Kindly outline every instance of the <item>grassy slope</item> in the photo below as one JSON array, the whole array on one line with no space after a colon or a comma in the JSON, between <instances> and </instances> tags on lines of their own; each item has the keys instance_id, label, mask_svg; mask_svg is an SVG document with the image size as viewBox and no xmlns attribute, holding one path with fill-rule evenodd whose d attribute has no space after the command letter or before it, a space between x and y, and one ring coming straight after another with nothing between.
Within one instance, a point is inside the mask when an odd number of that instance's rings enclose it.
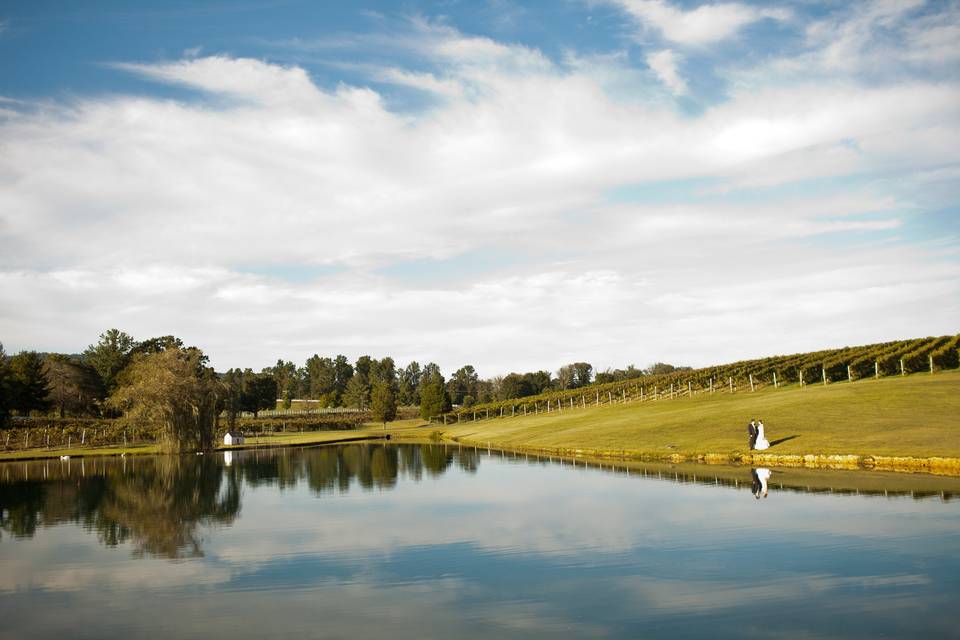
<instances>
[{"instance_id":1,"label":"grassy slope","mask_svg":"<svg viewBox=\"0 0 960 640\"><path fill-rule=\"evenodd\" d=\"M732 396L724 393L642 403L636 402L523 417L484 420L443 427L436 425L424 429L422 420L399 421L388 425L387 434L404 439L422 439L435 429L468 442L518 448L543 447L665 455L674 453L692 455L712 453L733 456L747 452L746 423L752 418L763 418L773 454L848 454L881 456L960 457L960 371L844 383L762 390L755 393L739 392ZM360 430L287 433L262 438L262 444L311 444L352 436L384 434L381 425L367 425ZM25 456L136 453L152 453L153 447L111 448L15 452L0 453L0 459L14 459Z\"/></svg>"},{"instance_id":2,"label":"grassy slope","mask_svg":"<svg viewBox=\"0 0 960 640\"><path fill-rule=\"evenodd\" d=\"M850 454L883 456L960 457L960 372L952 371L933 375L917 374L903 378L887 378L818 386L766 389L755 393L717 394L641 403L636 402L523 417L470 422L444 427L444 435L478 443L520 447L578 448L660 455L678 453L689 455L713 453L734 455L748 452L746 426L751 418L762 418L774 454Z\"/></svg>"}]
</instances>

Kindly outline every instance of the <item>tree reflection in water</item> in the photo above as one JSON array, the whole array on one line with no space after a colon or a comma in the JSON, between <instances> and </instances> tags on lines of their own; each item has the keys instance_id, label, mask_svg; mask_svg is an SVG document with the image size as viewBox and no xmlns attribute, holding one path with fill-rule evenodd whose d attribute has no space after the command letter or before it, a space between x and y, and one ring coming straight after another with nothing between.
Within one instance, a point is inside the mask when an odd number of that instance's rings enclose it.
<instances>
[{"instance_id":1,"label":"tree reflection in water","mask_svg":"<svg viewBox=\"0 0 960 640\"><path fill-rule=\"evenodd\" d=\"M0 483L0 529L17 537L33 536L38 528L73 522L95 532L102 543L110 547L130 542L136 555L146 554L170 558L202 556L199 527L233 522L240 510L240 488L236 477L225 473L216 459L199 456L165 456L143 459L128 465L114 461L97 467L94 473L86 474L86 465L54 465L52 473L48 462L23 465L26 479ZM31 469L40 479L29 479Z\"/></svg>"},{"instance_id":2,"label":"tree reflection in water","mask_svg":"<svg viewBox=\"0 0 960 640\"><path fill-rule=\"evenodd\" d=\"M274 485L285 491L304 483L317 495L349 491L354 485L369 491L395 488L399 474L419 481L425 472L432 477L442 474L456 461L459 468L474 473L478 467L479 453L471 449L457 450L438 445L400 447L380 444L262 451L255 450L232 452L226 466L221 456L164 456L130 459L109 459L31 462L5 466L0 481L0 532L17 537L31 537L41 528L73 523L95 533L104 545L112 547L130 543L135 555L181 558L202 556L202 528L231 525L241 511L241 486Z\"/></svg>"}]
</instances>

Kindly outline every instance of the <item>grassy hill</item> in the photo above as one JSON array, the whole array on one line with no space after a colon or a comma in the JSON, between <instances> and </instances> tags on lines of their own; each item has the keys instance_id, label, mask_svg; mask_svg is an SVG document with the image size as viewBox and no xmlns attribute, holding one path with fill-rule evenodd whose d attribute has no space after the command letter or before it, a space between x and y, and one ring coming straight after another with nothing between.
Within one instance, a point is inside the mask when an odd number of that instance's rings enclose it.
<instances>
[{"instance_id":1,"label":"grassy hill","mask_svg":"<svg viewBox=\"0 0 960 640\"><path fill-rule=\"evenodd\" d=\"M638 401L515 417L493 418L434 427L443 431L443 436L464 442L518 449L563 449L662 457L675 454L690 456L713 454L735 458L748 453L746 424L753 418L763 419L771 446L767 454L945 457L960 458L960 371L942 372L801 387L766 388L753 392L703 394L669 400Z\"/></svg>"}]
</instances>

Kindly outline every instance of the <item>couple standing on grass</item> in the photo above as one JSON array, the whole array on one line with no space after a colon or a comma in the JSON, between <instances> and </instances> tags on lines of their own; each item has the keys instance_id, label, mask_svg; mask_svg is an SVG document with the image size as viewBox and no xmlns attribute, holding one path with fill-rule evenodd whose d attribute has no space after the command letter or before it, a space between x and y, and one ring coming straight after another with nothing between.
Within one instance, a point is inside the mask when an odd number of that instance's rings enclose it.
<instances>
[{"instance_id":1,"label":"couple standing on grass","mask_svg":"<svg viewBox=\"0 0 960 640\"><path fill-rule=\"evenodd\" d=\"M749 442L749 446L751 450L764 450L769 448L770 444L765 438L764 427L762 420L751 420L748 426Z\"/></svg>"}]
</instances>

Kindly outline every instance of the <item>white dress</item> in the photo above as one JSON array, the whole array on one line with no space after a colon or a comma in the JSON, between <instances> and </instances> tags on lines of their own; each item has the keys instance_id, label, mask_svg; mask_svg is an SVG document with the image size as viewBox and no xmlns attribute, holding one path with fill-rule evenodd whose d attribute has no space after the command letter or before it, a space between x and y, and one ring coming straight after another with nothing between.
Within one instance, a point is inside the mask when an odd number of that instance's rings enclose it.
<instances>
[{"instance_id":1,"label":"white dress","mask_svg":"<svg viewBox=\"0 0 960 640\"><path fill-rule=\"evenodd\" d=\"M762 421L758 425L758 433L756 441L754 447L755 450L765 450L769 448L770 444L765 438L764 427Z\"/></svg>"},{"instance_id":2,"label":"white dress","mask_svg":"<svg viewBox=\"0 0 960 640\"><path fill-rule=\"evenodd\" d=\"M766 468L757 468L756 472L761 484L760 494L766 497L768 493L768 481L772 472Z\"/></svg>"}]
</instances>

